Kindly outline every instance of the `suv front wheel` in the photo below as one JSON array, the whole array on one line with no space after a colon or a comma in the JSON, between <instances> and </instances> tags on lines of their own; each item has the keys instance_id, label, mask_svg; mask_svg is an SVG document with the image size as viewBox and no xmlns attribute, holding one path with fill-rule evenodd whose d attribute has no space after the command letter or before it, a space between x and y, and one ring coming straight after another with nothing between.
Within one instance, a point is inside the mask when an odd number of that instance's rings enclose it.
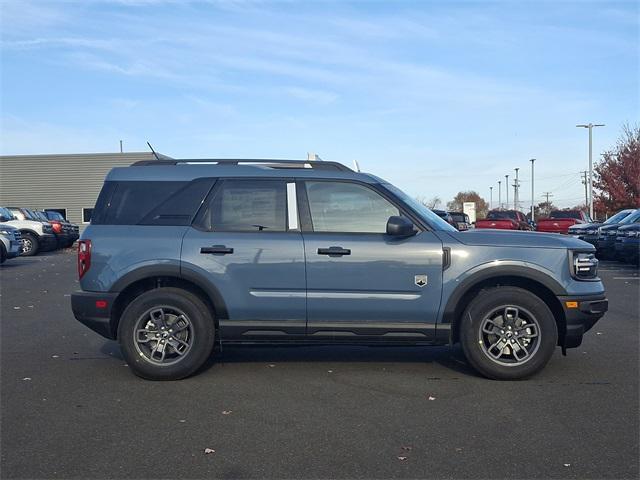
<instances>
[{"instance_id":1,"label":"suv front wheel","mask_svg":"<svg viewBox=\"0 0 640 480\"><path fill-rule=\"evenodd\" d=\"M208 308L199 297L188 291L169 287L149 291L135 298L126 308L120 320L118 331L118 337L125 359L136 375L149 380L177 380L191 375L205 363L213 351L215 336L214 321Z\"/></svg>"},{"instance_id":2,"label":"suv front wheel","mask_svg":"<svg viewBox=\"0 0 640 480\"><path fill-rule=\"evenodd\" d=\"M521 379L533 375L543 368L552 356L556 346L558 337L557 327L553 314L544 301L531 292L521 288L504 286L482 290L471 302L465 311L460 324L460 339L465 356L471 365L483 375L492 379L507 380Z\"/></svg>"}]
</instances>

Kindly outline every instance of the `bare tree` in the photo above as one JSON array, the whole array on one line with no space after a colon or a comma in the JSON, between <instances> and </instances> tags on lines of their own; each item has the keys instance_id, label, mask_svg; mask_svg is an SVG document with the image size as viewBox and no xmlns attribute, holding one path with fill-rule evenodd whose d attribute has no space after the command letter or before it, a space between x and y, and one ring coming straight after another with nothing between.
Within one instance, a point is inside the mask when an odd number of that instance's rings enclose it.
<instances>
[{"instance_id":1,"label":"bare tree","mask_svg":"<svg viewBox=\"0 0 640 480\"><path fill-rule=\"evenodd\" d=\"M418 202L430 209L437 209L442 203L442 201L440 197L436 196L432 197L433 198L427 200L425 196L419 196L415 198Z\"/></svg>"}]
</instances>

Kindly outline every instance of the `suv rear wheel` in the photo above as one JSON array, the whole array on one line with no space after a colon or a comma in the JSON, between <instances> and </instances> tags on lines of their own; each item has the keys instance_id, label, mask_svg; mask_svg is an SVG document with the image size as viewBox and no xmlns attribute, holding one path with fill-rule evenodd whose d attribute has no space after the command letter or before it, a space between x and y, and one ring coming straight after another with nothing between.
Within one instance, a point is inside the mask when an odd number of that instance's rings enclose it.
<instances>
[{"instance_id":1,"label":"suv rear wheel","mask_svg":"<svg viewBox=\"0 0 640 480\"><path fill-rule=\"evenodd\" d=\"M469 304L461 320L460 333L461 344L465 355L470 364L483 375L492 379L511 380L525 378L534 374L541 370L553 355L558 339L557 326L553 315L546 303L536 295L524 289L515 287L494 287L480 292Z\"/></svg>"},{"instance_id":2,"label":"suv rear wheel","mask_svg":"<svg viewBox=\"0 0 640 480\"><path fill-rule=\"evenodd\" d=\"M188 291L176 288L159 288L145 293L135 298L126 308L121 317L118 332L118 338L125 358L135 374L143 378L155 380L177 380L191 375L206 362L213 350L215 337L214 321L209 310L200 298Z\"/></svg>"}]
</instances>

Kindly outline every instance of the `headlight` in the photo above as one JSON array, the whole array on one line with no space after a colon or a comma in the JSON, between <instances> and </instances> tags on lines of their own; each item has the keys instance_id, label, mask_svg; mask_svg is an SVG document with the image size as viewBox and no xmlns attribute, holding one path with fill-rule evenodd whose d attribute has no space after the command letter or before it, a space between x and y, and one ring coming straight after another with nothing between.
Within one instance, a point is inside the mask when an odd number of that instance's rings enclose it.
<instances>
[{"instance_id":1,"label":"headlight","mask_svg":"<svg viewBox=\"0 0 640 480\"><path fill-rule=\"evenodd\" d=\"M586 229L586 234L590 235L594 235L598 233L598 230L596 229L588 229L587 231Z\"/></svg>"},{"instance_id":2,"label":"headlight","mask_svg":"<svg viewBox=\"0 0 640 480\"><path fill-rule=\"evenodd\" d=\"M609 236L616 236L617 234L617 230L613 229L614 230L609 230L605 233Z\"/></svg>"},{"instance_id":3,"label":"headlight","mask_svg":"<svg viewBox=\"0 0 640 480\"><path fill-rule=\"evenodd\" d=\"M635 231L631 230L633 231L627 231L626 234L627 237L636 237L640 236L640 232L639 231Z\"/></svg>"},{"instance_id":4,"label":"headlight","mask_svg":"<svg viewBox=\"0 0 640 480\"><path fill-rule=\"evenodd\" d=\"M11 236L13 236L11 230L1 229L0 230L0 235Z\"/></svg>"},{"instance_id":5,"label":"headlight","mask_svg":"<svg viewBox=\"0 0 640 480\"><path fill-rule=\"evenodd\" d=\"M580 280L592 280L597 278L598 268L598 261L593 252L577 252L571 251L570 256L570 263L571 273L574 278Z\"/></svg>"},{"instance_id":6,"label":"headlight","mask_svg":"<svg viewBox=\"0 0 640 480\"><path fill-rule=\"evenodd\" d=\"M569 234L576 235L582 235L586 232L584 230L580 229L569 229Z\"/></svg>"}]
</instances>

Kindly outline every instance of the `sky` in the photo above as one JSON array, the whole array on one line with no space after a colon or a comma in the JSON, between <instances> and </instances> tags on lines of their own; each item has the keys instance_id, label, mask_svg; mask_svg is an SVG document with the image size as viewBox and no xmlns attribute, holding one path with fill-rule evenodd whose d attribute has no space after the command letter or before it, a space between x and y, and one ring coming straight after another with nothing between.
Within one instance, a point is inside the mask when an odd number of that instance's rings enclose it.
<instances>
[{"instance_id":1,"label":"sky","mask_svg":"<svg viewBox=\"0 0 640 480\"><path fill-rule=\"evenodd\" d=\"M502 198L505 202L504 177L520 167L522 207L530 206L530 159L535 157L535 202L547 191L558 207L585 203L580 171L588 169L588 132L575 124L594 122L607 125L594 130L594 158L615 145L623 124L639 122L639 2L551 1L458 2L454 1L288 1L232 0L204 1L150 0L22 1L0 0L1 61L0 154L114 152L122 139L125 151L147 151L147 140L160 152L176 158L306 158L307 151L351 166L356 159L361 169L387 179L413 196L450 200L458 191L475 190L488 200L493 185L493 207L498 203L498 181L502 181Z\"/></svg>"}]
</instances>

